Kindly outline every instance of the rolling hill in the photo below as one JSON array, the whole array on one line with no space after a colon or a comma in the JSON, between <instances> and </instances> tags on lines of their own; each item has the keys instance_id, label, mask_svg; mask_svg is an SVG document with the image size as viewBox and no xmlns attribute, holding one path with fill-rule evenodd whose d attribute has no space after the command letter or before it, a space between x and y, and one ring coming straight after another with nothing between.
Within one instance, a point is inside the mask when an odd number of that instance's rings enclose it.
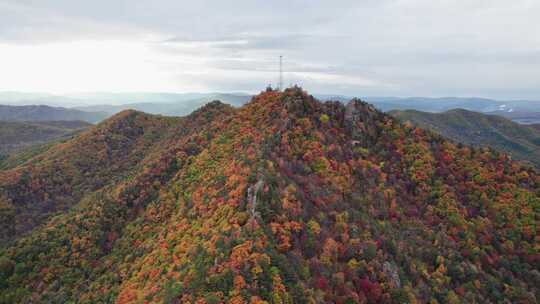
<instances>
[{"instance_id":1,"label":"rolling hill","mask_svg":"<svg viewBox=\"0 0 540 304\"><path fill-rule=\"evenodd\" d=\"M429 113L412 110L400 111L390 111L391 115L398 118L403 121L409 121L423 128L430 129L444 136L459 142L475 146L487 146L508 153L516 159L527 161L540 168L540 132L536 129L530 126L518 124L502 117L474 112L461 109L457 109L439 113Z\"/></svg>"},{"instance_id":2,"label":"rolling hill","mask_svg":"<svg viewBox=\"0 0 540 304\"><path fill-rule=\"evenodd\" d=\"M97 112L87 112L78 110L59 107L54 107L43 105L13 106L6 105L0 105L0 121L30 121L34 122L39 121L83 121L91 123L95 123L100 121L107 117L107 113Z\"/></svg>"},{"instance_id":3,"label":"rolling hill","mask_svg":"<svg viewBox=\"0 0 540 304\"><path fill-rule=\"evenodd\" d=\"M92 126L92 124L81 121L54 121L32 122L24 122L0 121L0 155L6 155L14 152L19 151L34 145L43 144L51 141L68 137L75 133Z\"/></svg>"},{"instance_id":4,"label":"rolling hill","mask_svg":"<svg viewBox=\"0 0 540 304\"><path fill-rule=\"evenodd\" d=\"M535 303L540 297L538 231L540 177L535 170L510 160L506 155L489 149L457 145L434 133L405 124L355 98L345 105L338 102L320 102L297 87L280 92L266 90L238 109L214 101L184 118L170 118L126 110L73 138L12 169L0 171L0 218L2 237L0 249L0 303L430 303L481 303L496 302Z\"/></svg>"}]
</instances>

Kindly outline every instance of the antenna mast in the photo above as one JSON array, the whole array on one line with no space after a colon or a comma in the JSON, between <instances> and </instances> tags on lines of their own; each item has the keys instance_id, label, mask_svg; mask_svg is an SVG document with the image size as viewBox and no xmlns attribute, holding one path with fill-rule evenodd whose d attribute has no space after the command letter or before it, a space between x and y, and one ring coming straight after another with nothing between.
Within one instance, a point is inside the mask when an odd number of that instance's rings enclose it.
<instances>
[{"instance_id":1,"label":"antenna mast","mask_svg":"<svg viewBox=\"0 0 540 304\"><path fill-rule=\"evenodd\" d=\"M283 75L282 64L282 60L283 56L281 54L279 57L279 82L278 89L281 90L282 90L283 84Z\"/></svg>"}]
</instances>

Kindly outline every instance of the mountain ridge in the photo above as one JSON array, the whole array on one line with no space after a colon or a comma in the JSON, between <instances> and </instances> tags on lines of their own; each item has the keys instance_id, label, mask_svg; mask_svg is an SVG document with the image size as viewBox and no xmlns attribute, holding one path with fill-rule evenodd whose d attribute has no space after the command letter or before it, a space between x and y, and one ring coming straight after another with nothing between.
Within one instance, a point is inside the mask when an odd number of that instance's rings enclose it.
<instances>
[{"instance_id":1,"label":"mountain ridge","mask_svg":"<svg viewBox=\"0 0 540 304\"><path fill-rule=\"evenodd\" d=\"M455 109L440 113L430 113L413 110L397 111L392 111L388 113L404 121L409 121L422 127L430 129L440 134L458 142L471 145L478 145L489 146L504 152L508 153L517 159L527 161L538 167L540 166L540 133L535 129L527 125L521 125L499 116L483 114L462 109Z\"/></svg>"}]
</instances>

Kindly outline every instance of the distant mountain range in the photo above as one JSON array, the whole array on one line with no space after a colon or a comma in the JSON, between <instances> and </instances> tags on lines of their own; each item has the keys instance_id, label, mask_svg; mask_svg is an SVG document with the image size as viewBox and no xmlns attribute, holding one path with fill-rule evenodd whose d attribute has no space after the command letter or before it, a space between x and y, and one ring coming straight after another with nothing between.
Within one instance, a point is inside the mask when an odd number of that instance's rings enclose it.
<instances>
[{"instance_id":1,"label":"distant mountain range","mask_svg":"<svg viewBox=\"0 0 540 304\"><path fill-rule=\"evenodd\" d=\"M406 98L386 97L368 97L366 100L378 106L380 109L385 111L392 110L415 109L430 112L441 112L452 109L459 108L466 109L472 111L483 112L514 111L518 109L527 109L535 108L540 109L540 102L537 103L532 101L528 102L516 101L501 101L483 98L461 98L455 97L437 98L415 97Z\"/></svg>"},{"instance_id":2,"label":"distant mountain range","mask_svg":"<svg viewBox=\"0 0 540 304\"><path fill-rule=\"evenodd\" d=\"M409 121L416 125L423 128L430 129L446 137L462 143L474 146L488 146L498 150L506 152L517 159L528 161L540 168L540 130L534 127L526 125L521 125L503 117L492 115L488 115L476 112L460 109L455 109L440 113L430 113L413 110L407 110L403 111L395 110L388 113L404 122Z\"/></svg>"},{"instance_id":3,"label":"distant mountain range","mask_svg":"<svg viewBox=\"0 0 540 304\"><path fill-rule=\"evenodd\" d=\"M146 104L171 104L200 102L202 100L210 101L218 99L226 101L232 104L247 102L252 96L248 94L230 92L232 93L161 93L151 92L129 93L114 93L100 92L82 93L59 95L39 93L0 92L0 104L11 105L44 105L66 107L81 107L101 105L104 106L110 105L112 106Z\"/></svg>"},{"instance_id":4,"label":"distant mountain range","mask_svg":"<svg viewBox=\"0 0 540 304\"><path fill-rule=\"evenodd\" d=\"M47 94L36 94L9 92L0 93L0 104L15 106L46 106L55 106L58 113L62 106L66 111L77 111L79 116L74 118L72 113L59 113L53 119L71 120L75 119L96 122L122 111L130 109L148 113L172 116L184 116L207 103L216 100L235 106L240 106L248 102L252 96L247 94L237 93L88 93L63 96ZM51 109L45 114L46 108L25 108L37 114L31 117L26 116L19 120L51 120L50 116ZM83 114L79 112L93 112L91 120L80 117L87 114ZM10 108L0 109L0 120L6 120L1 114Z\"/></svg>"},{"instance_id":5,"label":"distant mountain range","mask_svg":"<svg viewBox=\"0 0 540 304\"><path fill-rule=\"evenodd\" d=\"M4 105L0 105L0 121L77 121L85 121L90 123L94 123L102 120L108 116L105 112L91 112L74 109L70 109L59 107L54 107L43 105L14 106Z\"/></svg>"},{"instance_id":6,"label":"distant mountain range","mask_svg":"<svg viewBox=\"0 0 540 304\"><path fill-rule=\"evenodd\" d=\"M203 105L215 100L219 100L224 103L238 107L248 102L252 97L251 95L237 94L227 94L218 93L214 94L189 94L190 99L183 99L187 96L184 94L177 94L159 95L141 96L138 100L143 100L145 102L130 103L126 103L118 105L103 104L99 105L81 106L74 108L83 111L104 112L109 115L113 115L124 110L130 109L145 112L151 114L156 114L172 116L185 116ZM134 98L133 101L138 99Z\"/></svg>"},{"instance_id":7,"label":"distant mountain range","mask_svg":"<svg viewBox=\"0 0 540 304\"><path fill-rule=\"evenodd\" d=\"M252 96L244 93L149 93L145 92L137 93L85 93L61 95L9 92L0 92L0 104L13 105L43 105L69 107L84 111L103 112L109 116L126 109L132 109L154 114L169 115L173 116L186 115L202 105L214 100L218 100L236 106L240 106L248 102ZM540 123L540 101L516 100L505 101L482 98L445 97L441 98L413 97L404 98L398 97L365 97L363 99L375 105L378 109L383 111L412 109L427 112L442 112L458 108L484 113L502 116L523 124ZM319 94L314 96L321 100L332 100L346 102L353 97L340 95Z\"/></svg>"}]
</instances>

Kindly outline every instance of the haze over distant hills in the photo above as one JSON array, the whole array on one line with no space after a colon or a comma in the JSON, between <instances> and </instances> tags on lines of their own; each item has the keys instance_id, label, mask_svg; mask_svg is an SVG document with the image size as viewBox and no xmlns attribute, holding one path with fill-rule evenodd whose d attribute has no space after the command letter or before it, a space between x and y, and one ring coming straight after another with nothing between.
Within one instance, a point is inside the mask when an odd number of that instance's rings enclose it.
<instances>
[{"instance_id":1,"label":"haze over distant hills","mask_svg":"<svg viewBox=\"0 0 540 304\"><path fill-rule=\"evenodd\" d=\"M160 104L181 103L185 102L190 103L196 101L222 99L234 104L242 101L247 102L251 96L250 94L229 92L231 93L178 93L156 92L138 92L122 93L100 92L60 94L36 93L12 92L0 92L0 104L13 105L43 105L67 107L83 107L101 105L107 105L116 106L128 104Z\"/></svg>"},{"instance_id":2,"label":"haze over distant hills","mask_svg":"<svg viewBox=\"0 0 540 304\"><path fill-rule=\"evenodd\" d=\"M409 121L423 128L432 130L446 137L462 143L474 146L487 146L508 153L515 158L528 161L540 168L540 131L531 125L521 125L505 118L493 115L488 115L476 112L461 109L457 109L439 113L431 113L412 110L399 111L398 109L388 113L404 122Z\"/></svg>"},{"instance_id":3,"label":"haze over distant hills","mask_svg":"<svg viewBox=\"0 0 540 304\"><path fill-rule=\"evenodd\" d=\"M68 107L74 110L88 112L99 112L99 116L98 121L124 110L131 109L153 114L158 114L172 116L182 116L190 113L197 108L214 100L218 100L235 106L239 106L248 102L252 96L248 94L238 93L121 93L86 93L70 94L63 96L59 95L32 93L0 92L0 104L13 105L42 105ZM67 115L64 120L70 120L73 118ZM28 120L35 120L35 117L29 117Z\"/></svg>"},{"instance_id":4,"label":"haze over distant hills","mask_svg":"<svg viewBox=\"0 0 540 304\"><path fill-rule=\"evenodd\" d=\"M54 107L43 105L12 106L9 105L0 105L0 121L77 121L84 121L92 123L98 122L107 117L107 114L103 112L91 112L59 107Z\"/></svg>"},{"instance_id":5,"label":"haze over distant hills","mask_svg":"<svg viewBox=\"0 0 540 304\"><path fill-rule=\"evenodd\" d=\"M103 112L111 115L126 109L133 109L153 114L172 115L185 115L204 104L214 100L218 100L235 106L239 106L248 102L252 96L245 93L153 93L149 92L135 93L83 93L60 95L32 93L0 92L0 104L21 105L44 105L70 107L80 110L86 111ZM446 97L442 98L414 97L403 98L399 97L365 97L363 99L373 104L379 109L383 111L412 109L427 112L442 112L457 108L502 116L520 123L540 123L540 101L514 100L498 100L483 98ZM349 96L325 94L315 94L316 97L322 100L335 100L345 102L353 98Z\"/></svg>"},{"instance_id":6,"label":"haze over distant hills","mask_svg":"<svg viewBox=\"0 0 540 304\"><path fill-rule=\"evenodd\" d=\"M113 115L121 111L131 109L153 114L158 114L172 116L183 116L188 114L207 103L216 100L238 107L248 102L252 97L251 95L234 93L220 93L204 94L200 93L180 94L152 94L149 93L141 95L118 95L116 101L123 100L132 100L141 102L130 103L130 102L119 104L103 104L75 107L75 109L86 111L103 112Z\"/></svg>"}]
</instances>

